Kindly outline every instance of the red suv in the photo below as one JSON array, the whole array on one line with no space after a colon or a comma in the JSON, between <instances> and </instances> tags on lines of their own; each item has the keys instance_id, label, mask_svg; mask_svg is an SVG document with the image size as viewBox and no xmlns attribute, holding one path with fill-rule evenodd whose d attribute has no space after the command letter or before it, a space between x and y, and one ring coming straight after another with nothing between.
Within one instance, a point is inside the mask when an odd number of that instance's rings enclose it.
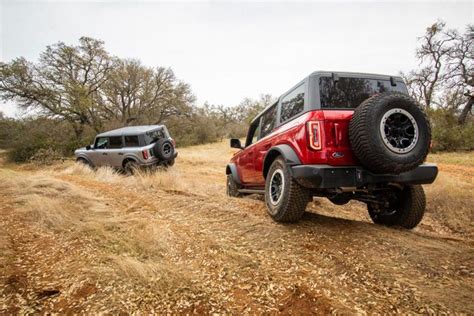
<instances>
[{"instance_id":1,"label":"red suv","mask_svg":"<svg viewBox=\"0 0 474 316\"><path fill-rule=\"evenodd\" d=\"M244 147L238 139L231 139L231 147L241 149L235 154L226 168L227 180L227 195L234 197L256 193L264 194L268 212L275 221L292 222L299 220L304 212L307 204L314 196L325 197L335 204L342 205L353 199L367 203L369 215L375 223L412 229L421 221L425 210L425 194L420 184L433 183L438 173L436 165L423 163L428 153L431 140L431 132L429 122L417 103L408 96L406 86L400 77L369 74L329 72L314 72L285 93L273 104L262 111L251 123Z\"/></svg>"}]
</instances>

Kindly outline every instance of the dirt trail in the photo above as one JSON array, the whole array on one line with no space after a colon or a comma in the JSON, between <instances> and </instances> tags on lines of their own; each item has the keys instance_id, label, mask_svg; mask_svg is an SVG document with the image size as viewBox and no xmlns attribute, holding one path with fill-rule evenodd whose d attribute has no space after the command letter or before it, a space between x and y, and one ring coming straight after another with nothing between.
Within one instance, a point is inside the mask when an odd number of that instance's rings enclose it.
<instances>
[{"instance_id":1,"label":"dirt trail","mask_svg":"<svg viewBox=\"0 0 474 316\"><path fill-rule=\"evenodd\" d=\"M263 202L257 197L231 199L224 196L225 179L222 171L230 152L223 145L217 144L182 150L178 162L170 172L126 178L106 170L94 173L75 167L56 166L43 171L0 169L0 219L3 229L0 233L0 312L56 311L69 312L103 312L166 311L188 313L230 312L251 314L264 312L289 314L300 313L400 313L455 312L474 313L474 286L472 226L439 215L445 206L435 200L439 189L445 192L450 183L428 190L428 198L438 204L429 204L427 217L419 228L409 232L376 226L368 222L363 204L354 203L339 208L319 199L310 205L302 221L296 224L284 225L275 223L266 215ZM465 185L464 191L444 194L446 198L457 194L456 217L471 216L472 194L464 194L473 185L461 175L455 182Z\"/></svg>"}]
</instances>

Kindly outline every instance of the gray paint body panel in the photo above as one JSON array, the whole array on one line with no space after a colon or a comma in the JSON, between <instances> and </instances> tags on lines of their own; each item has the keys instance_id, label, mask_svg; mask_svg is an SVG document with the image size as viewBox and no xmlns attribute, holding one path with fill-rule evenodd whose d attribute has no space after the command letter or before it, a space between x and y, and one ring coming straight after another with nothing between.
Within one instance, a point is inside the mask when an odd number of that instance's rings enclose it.
<instances>
[{"instance_id":1,"label":"gray paint body panel","mask_svg":"<svg viewBox=\"0 0 474 316\"><path fill-rule=\"evenodd\" d=\"M131 159L135 161L140 165L147 166L156 164L160 162L159 157L152 156L148 159L144 160L142 152L144 150L151 150L155 144L153 143L148 145L136 147L128 147L101 149L93 149L88 150L84 148L77 149L74 153L77 159L82 158L88 160L94 167L109 166L115 168L122 168L123 164L126 159ZM138 126L126 127L98 134L95 138L95 140L100 137L122 137L122 143L124 136L138 136L141 145L144 141L143 136L147 132L162 128L166 131L165 135L170 135L164 125L148 125L146 126Z\"/></svg>"}]
</instances>

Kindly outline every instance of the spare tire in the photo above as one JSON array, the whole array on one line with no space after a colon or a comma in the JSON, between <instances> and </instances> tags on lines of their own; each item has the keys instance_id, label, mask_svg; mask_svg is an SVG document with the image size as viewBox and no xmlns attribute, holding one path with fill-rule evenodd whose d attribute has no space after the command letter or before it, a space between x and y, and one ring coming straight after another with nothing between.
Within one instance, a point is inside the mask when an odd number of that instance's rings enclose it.
<instances>
[{"instance_id":1,"label":"spare tire","mask_svg":"<svg viewBox=\"0 0 474 316\"><path fill-rule=\"evenodd\" d=\"M352 149L362 165L374 173L386 173L397 174L414 169L424 161L428 153L431 140L431 131L428 119L416 102L405 94L391 92L375 95L364 101L355 111L349 125L349 138Z\"/></svg>"},{"instance_id":2,"label":"spare tire","mask_svg":"<svg viewBox=\"0 0 474 316\"><path fill-rule=\"evenodd\" d=\"M158 140L153 148L154 155L163 161L169 161L173 159L174 157L174 147L170 140L164 138Z\"/></svg>"}]
</instances>

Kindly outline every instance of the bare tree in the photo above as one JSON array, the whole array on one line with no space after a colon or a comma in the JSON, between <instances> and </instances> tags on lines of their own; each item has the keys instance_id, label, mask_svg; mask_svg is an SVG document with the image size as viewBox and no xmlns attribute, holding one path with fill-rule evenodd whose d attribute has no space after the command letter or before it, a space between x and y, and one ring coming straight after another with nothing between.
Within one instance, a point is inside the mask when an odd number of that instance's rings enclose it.
<instances>
[{"instance_id":1,"label":"bare tree","mask_svg":"<svg viewBox=\"0 0 474 316\"><path fill-rule=\"evenodd\" d=\"M446 31L446 37L452 40L453 44L449 52L444 79L446 82L447 89L451 90L460 91L465 98L464 105L458 118L458 122L461 124L465 124L468 114L471 112L474 100L474 26L472 25L468 25L465 35L461 35L455 30Z\"/></svg>"},{"instance_id":2,"label":"bare tree","mask_svg":"<svg viewBox=\"0 0 474 316\"><path fill-rule=\"evenodd\" d=\"M106 81L113 64L113 60L105 50L101 41L86 37L81 37L78 46L70 46L60 42L47 48L40 56L39 63L34 64L22 58L18 58L7 64L0 64L0 97L4 100L14 100L22 109L33 109L45 116L64 119L72 125L78 137L82 135L85 125L91 126L98 132L101 128L101 120L99 116L100 112L94 98L100 88Z\"/></svg>"},{"instance_id":3,"label":"bare tree","mask_svg":"<svg viewBox=\"0 0 474 316\"><path fill-rule=\"evenodd\" d=\"M112 118L118 121L123 125L127 125L131 123L161 123L167 118L173 115L178 116L190 111L189 107L194 100L188 85L178 81L171 69L161 67L155 68L146 67L137 60L120 60L109 76L109 80L104 86L98 100L104 112L103 114L104 118L108 119Z\"/></svg>"},{"instance_id":4,"label":"bare tree","mask_svg":"<svg viewBox=\"0 0 474 316\"><path fill-rule=\"evenodd\" d=\"M455 113L459 113L458 124L464 124L472 108L474 96L473 88L474 82L473 50L474 26L468 25L466 33L462 36L457 30L446 29L446 24L440 20L426 30L425 35L420 38L421 44L416 52L416 56L420 61L420 69L412 71L407 74L401 74L405 80L411 96L427 109L434 107L448 109Z\"/></svg>"},{"instance_id":5,"label":"bare tree","mask_svg":"<svg viewBox=\"0 0 474 316\"><path fill-rule=\"evenodd\" d=\"M444 36L444 31L446 26L445 22L438 21L426 29L425 35L420 38L421 44L415 53L420 62L420 69L406 74L401 74L405 79L411 94L425 109L430 109L435 102L436 104L435 95L437 89L441 84L443 79L442 74L444 67L445 60L450 52L452 39Z\"/></svg>"}]
</instances>

